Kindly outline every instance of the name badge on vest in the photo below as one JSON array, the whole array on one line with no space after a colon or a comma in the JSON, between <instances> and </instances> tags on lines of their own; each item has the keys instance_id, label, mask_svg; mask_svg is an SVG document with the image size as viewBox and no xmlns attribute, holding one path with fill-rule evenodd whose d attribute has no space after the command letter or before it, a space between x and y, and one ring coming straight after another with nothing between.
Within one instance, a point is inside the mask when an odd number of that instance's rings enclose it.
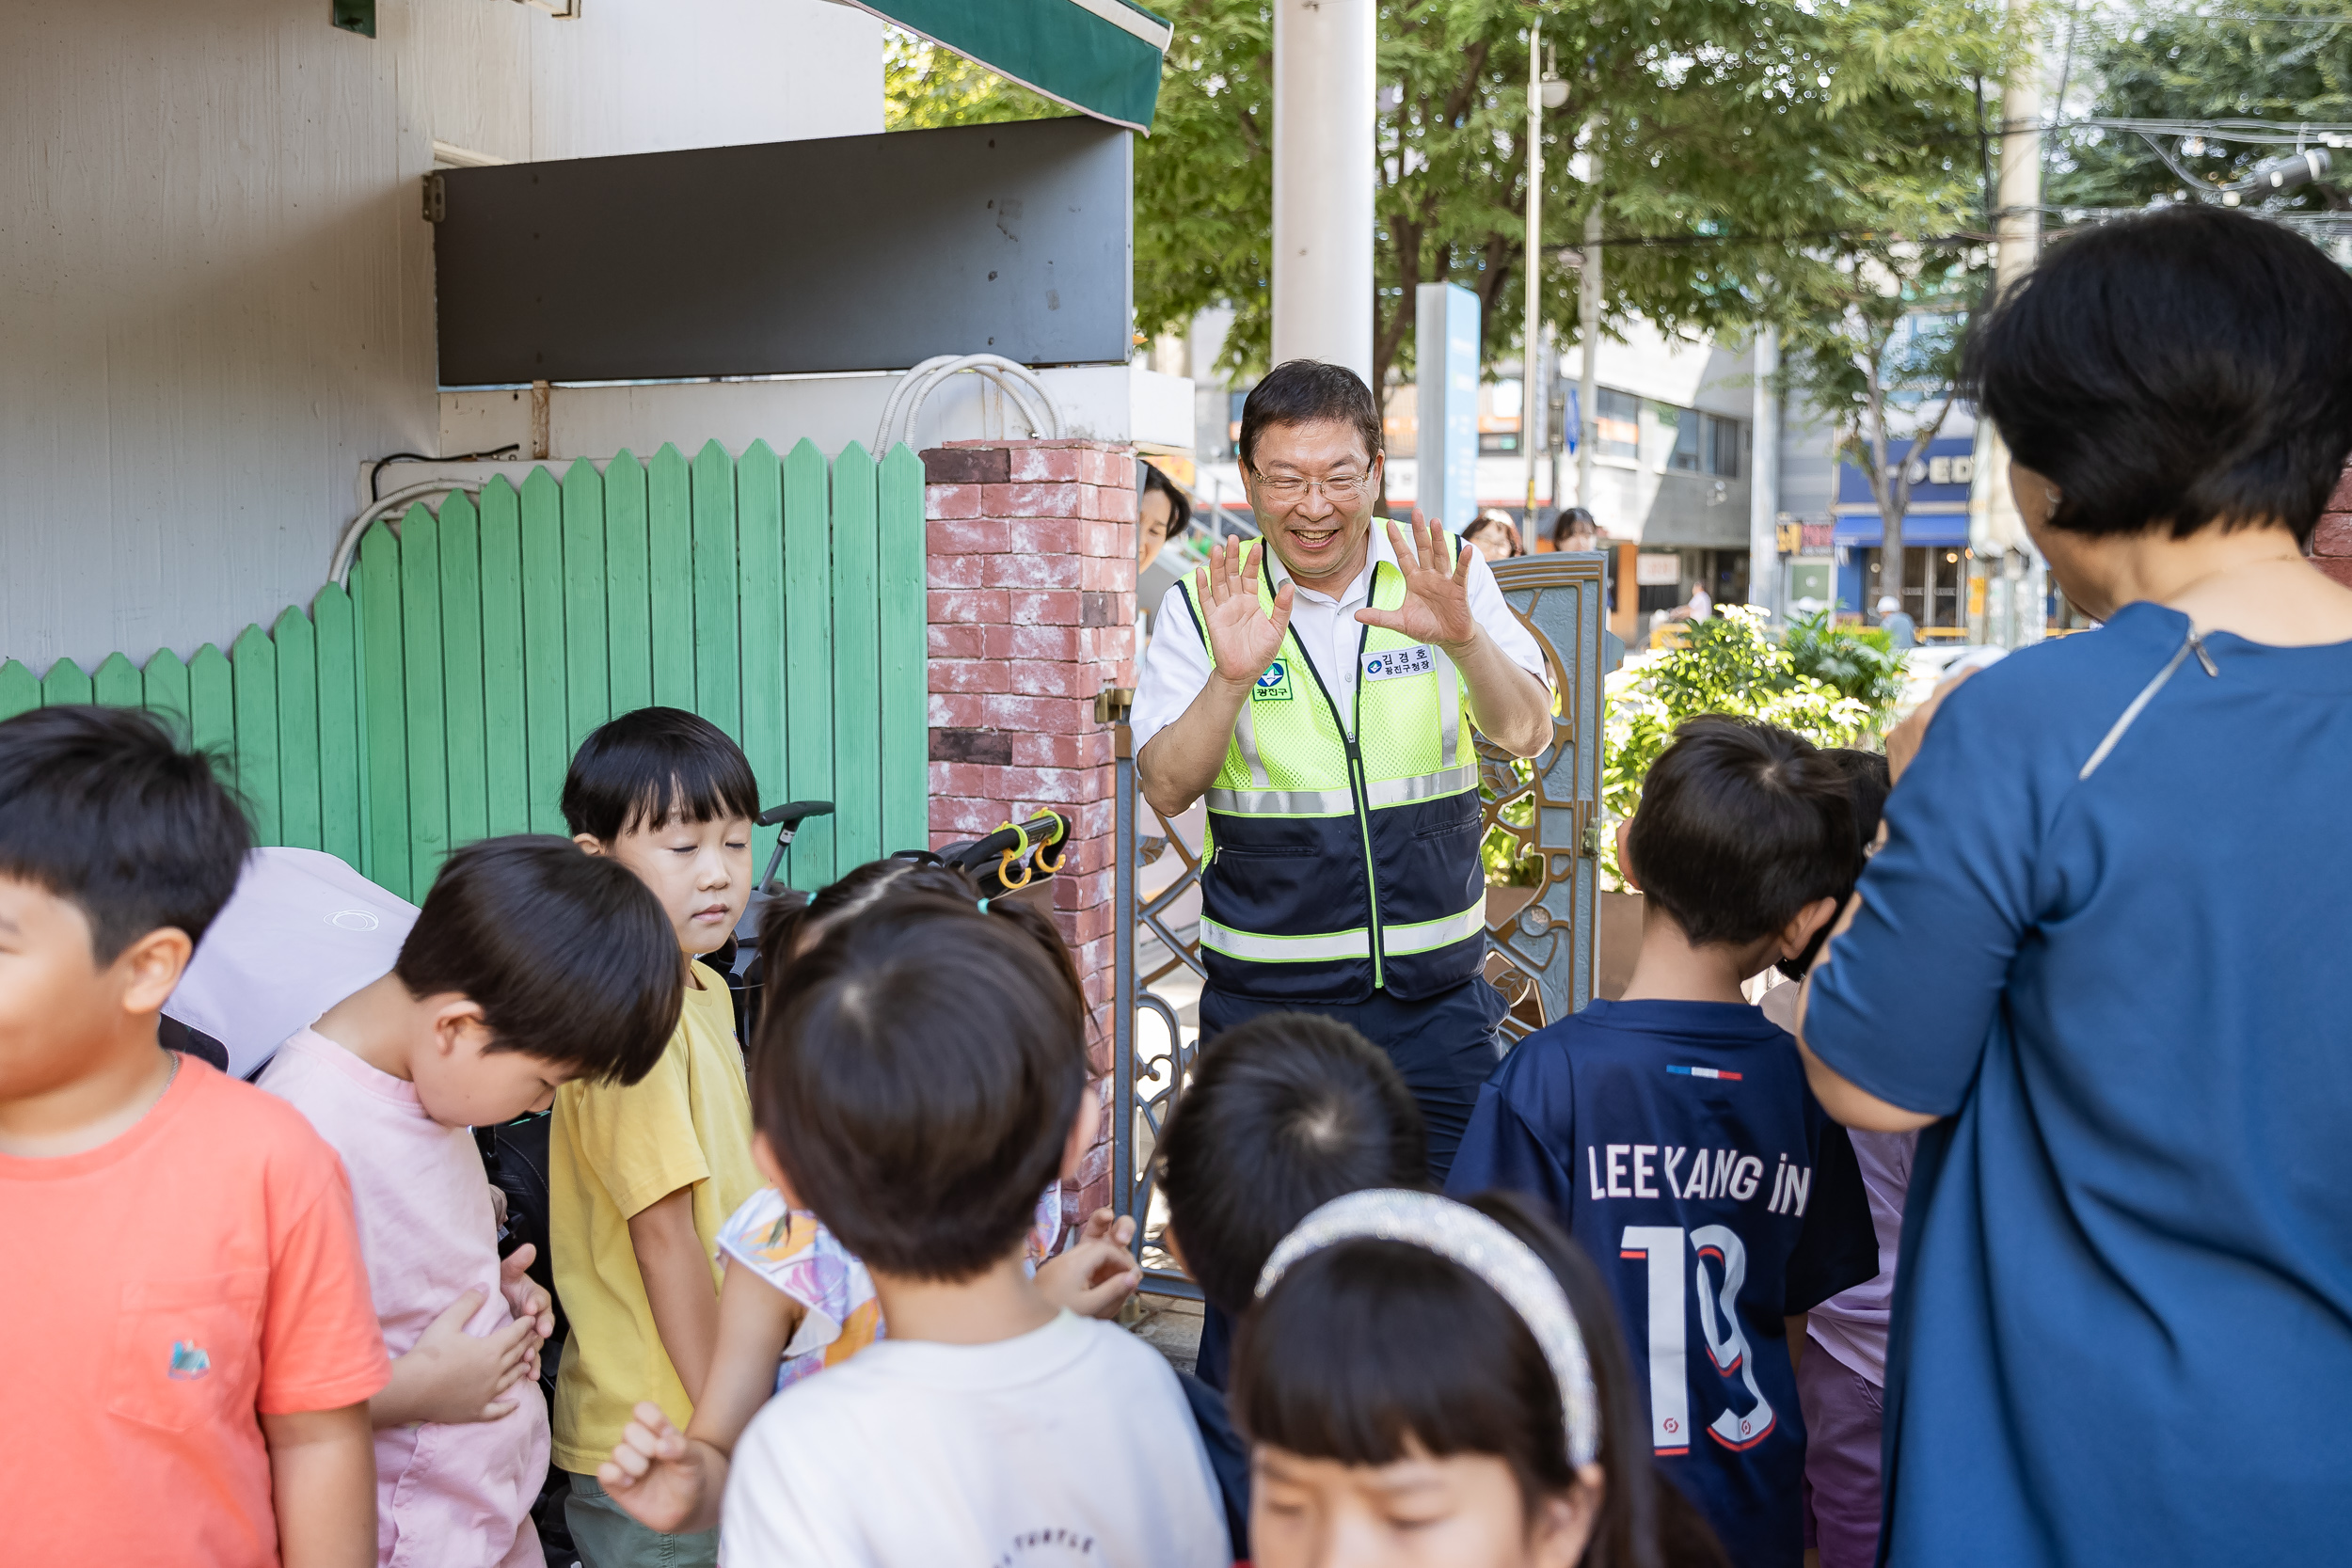
<instances>
[{"instance_id":1,"label":"name badge on vest","mask_svg":"<svg viewBox=\"0 0 2352 1568\"><path fill-rule=\"evenodd\" d=\"M1252 694L1252 701L1286 701L1292 698L1292 689L1287 677L1286 661L1279 659L1271 662L1256 682Z\"/></svg>"},{"instance_id":2,"label":"name badge on vest","mask_svg":"<svg viewBox=\"0 0 2352 1568\"><path fill-rule=\"evenodd\" d=\"M1367 680L1380 681L1431 673L1436 667L1432 650L1427 644L1419 644L1402 648L1384 650L1365 657L1362 673Z\"/></svg>"}]
</instances>

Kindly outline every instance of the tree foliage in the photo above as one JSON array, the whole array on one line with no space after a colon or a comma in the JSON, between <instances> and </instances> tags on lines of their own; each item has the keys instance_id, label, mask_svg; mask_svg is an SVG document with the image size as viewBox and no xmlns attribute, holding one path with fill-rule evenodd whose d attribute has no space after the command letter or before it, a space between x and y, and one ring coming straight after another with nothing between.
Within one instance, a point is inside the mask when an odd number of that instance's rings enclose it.
<instances>
[{"instance_id":1,"label":"tree foliage","mask_svg":"<svg viewBox=\"0 0 2352 1568\"><path fill-rule=\"evenodd\" d=\"M2093 87L2092 119L2352 123L2352 0L2241 0L2217 12L2168 8L2086 16L2059 26L2060 38L2072 40L2071 75ZM2090 124L2059 131L2051 149L2047 201L2059 209L2111 211L2185 198L2196 182L2220 185L2248 177L2254 165L2294 147L2177 132L2153 135ZM2341 153L2331 180L2273 197L2260 205L2277 213L2352 212L2352 153Z\"/></svg>"},{"instance_id":2,"label":"tree foliage","mask_svg":"<svg viewBox=\"0 0 2352 1568\"><path fill-rule=\"evenodd\" d=\"M1981 225L1983 151L1975 82L1998 79L2006 42L1995 0L1382 0L1379 11L1375 373L1411 370L1416 284L1453 280L1481 296L1486 358L1502 357L1523 339L1528 21L1536 14L1568 100L1544 116L1545 224L1536 245L1543 318L1565 336L1578 331L1577 272L1585 212L1597 199L1604 214L1604 322L1641 314L1669 330L1738 331L1765 319L1787 325L1850 316L1857 280L1916 273L1908 247ZM1136 144L1136 308L1141 331L1167 331L1218 303L1235 309L1221 369L1232 374L1263 370L1269 343L1273 24L1265 0L1168 0L1174 29L1152 135ZM1003 96L971 96L958 71L893 70L894 125L1013 118Z\"/></svg>"},{"instance_id":3,"label":"tree foliage","mask_svg":"<svg viewBox=\"0 0 2352 1568\"><path fill-rule=\"evenodd\" d=\"M1055 118L1076 113L928 40L891 27L884 30L883 75L885 129L894 131Z\"/></svg>"},{"instance_id":4,"label":"tree foliage","mask_svg":"<svg viewBox=\"0 0 2352 1568\"><path fill-rule=\"evenodd\" d=\"M1851 745L1882 725L1894 699L1876 704L1848 694L1828 682L1802 673L1788 648L1766 634L1761 612L1733 605L1692 624L1684 645L1629 664L1607 678L1601 784L1604 801L1611 817L1629 818L1637 809L1646 774L1683 721L1705 714L1728 714L1778 725L1822 746ZM1619 885L1613 835L1603 834L1602 872L1613 885Z\"/></svg>"}]
</instances>

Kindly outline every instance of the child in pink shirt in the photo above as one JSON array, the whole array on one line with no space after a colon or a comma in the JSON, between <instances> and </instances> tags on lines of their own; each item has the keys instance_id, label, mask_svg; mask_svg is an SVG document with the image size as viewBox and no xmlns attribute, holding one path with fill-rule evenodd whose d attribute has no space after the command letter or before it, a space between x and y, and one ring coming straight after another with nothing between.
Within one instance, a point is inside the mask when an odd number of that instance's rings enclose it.
<instances>
[{"instance_id":1,"label":"child in pink shirt","mask_svg":"<svg viewBox=\"0 0 2352 1568\"><path fill-rule=\"evenodd\" d=\"M548 1105L557 1085L580 1077L633 1082L654 1067L677 1022L683 985L669 925L652 893L618 863L584 855L562 838L516 837L478 842L450 856L402 945L397 966L284 1041L259 1084L294 1104L342 1156L349 1176L374 1308L392 1359L390 1386L370 1402L377 1473L377 1559L384 1568L538 1567L540 1547L529 1513L548 1468L549 1439L547 1408L536 1383L539 1345L553 1324L547 1294L525 1278L529 1246L500 1261L490 1192L469 1127L497 1124Z\"/></svg>"}]
</instances>

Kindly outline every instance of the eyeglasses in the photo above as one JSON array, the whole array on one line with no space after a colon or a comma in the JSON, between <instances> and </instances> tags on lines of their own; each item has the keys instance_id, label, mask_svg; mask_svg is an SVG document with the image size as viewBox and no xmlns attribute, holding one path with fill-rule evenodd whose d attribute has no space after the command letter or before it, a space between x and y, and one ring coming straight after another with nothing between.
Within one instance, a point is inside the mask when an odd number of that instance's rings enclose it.
<instances>
[{"instance_id":1,"label":"eyeglasses","mask_svg":"<svg viewBox=\"0 0 2352 1568\"><path fill-rule=\"evenodd\" d=\"M1286 475L1269 475L1259 473L1255 475L1259 489L1272 501L1288 505L1304 499L1310 491L1318 490L1335 505L1345 505L1361 498L1368 484L1368 476L1339 474L1317 480Z\"/></svg>"}]
</instances>

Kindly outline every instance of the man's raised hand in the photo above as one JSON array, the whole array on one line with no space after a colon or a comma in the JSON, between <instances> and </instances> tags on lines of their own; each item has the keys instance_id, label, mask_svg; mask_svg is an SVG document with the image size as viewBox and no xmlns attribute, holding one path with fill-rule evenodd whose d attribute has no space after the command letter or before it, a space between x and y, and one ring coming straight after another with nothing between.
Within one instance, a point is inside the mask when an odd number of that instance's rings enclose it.
<instances>
[{"instance_id":1,"label":"man's raised hand","mask_svg":"<svg viewBox=\"0 0 2352 1568\"><path fill-rule=\"evenodd\" d=\"M1207 565L1196 575L1196 593L1204 607L1207 638L1216 677L1244 689L1253 686L1278 654L1292 615L1294 586L1285 581L1276 594L1270 617L1258 594L1263 543L1221 542L1212 547Z\"/></svg>"},{"instance_id":2,"label":"man's raised hand","mask_svg":"<svg viewBox=\"0 0 2352 1568\"><path fill-rule=\"evenodd\" d=\"M1432 643L1455 654L1475 641L1479 628L1470 608L1467 585L1473 553L1468 545L1458 545L1452 572L1436 563L1442 539L1441 528L1414 519L1412 546L1409 550L1396 522L1390 519L1385 525L1406 584L1406 598L1396 610L1359 610L1354 617L1360 623L1395 631L1421 642Z\"/></svg>"}]
</instances>

